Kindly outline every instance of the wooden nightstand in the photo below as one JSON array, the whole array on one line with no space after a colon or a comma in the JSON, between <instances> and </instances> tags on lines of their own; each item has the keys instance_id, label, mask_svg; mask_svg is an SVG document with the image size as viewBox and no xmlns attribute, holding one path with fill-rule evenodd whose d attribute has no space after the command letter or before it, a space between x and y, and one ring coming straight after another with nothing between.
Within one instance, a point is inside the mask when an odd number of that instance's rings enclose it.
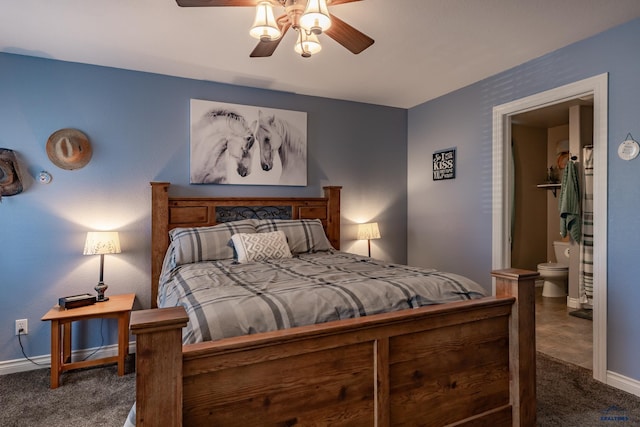
<instances>
[{"instance_id":1,"label":"wooden nightstand","mask_svg":"<svg viewBox=\"0 0 640 427\"><path fill-rule=\"evenodd\" d=\"M96 303L92 305L70 309L62 309L56 305L42 317L41 321L51 321L51 388L57 388L60 383L60 375L65 371L116 362L118 366L118 375L122 376L125 372L125 359L128 354L129 320L136 294L124 294L122 295L110 295L108 301ZM71 362L71 323L75 321L84 320L94 318L118 318L118 355L99 359Z\"/></svg>"}]
</instances>

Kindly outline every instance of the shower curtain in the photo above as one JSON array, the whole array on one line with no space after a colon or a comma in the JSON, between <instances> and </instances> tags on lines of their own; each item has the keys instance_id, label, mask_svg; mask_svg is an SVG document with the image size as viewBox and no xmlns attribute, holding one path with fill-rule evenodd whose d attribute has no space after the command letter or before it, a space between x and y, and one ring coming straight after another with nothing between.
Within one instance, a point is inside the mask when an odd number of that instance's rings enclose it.
<instances>
[{"instance_id":1,"label":"shower curtain","mask_svg":"<svg viewBox=\"0 0 640 427\"><path fill-rule=\"evenodd\" d=\"M580 295L580 303L591 305L593 298L593 146L585 146L582 153L583 165L582 224L582 237L580 245L579 291Z\"/></svg>"}]
</instances>

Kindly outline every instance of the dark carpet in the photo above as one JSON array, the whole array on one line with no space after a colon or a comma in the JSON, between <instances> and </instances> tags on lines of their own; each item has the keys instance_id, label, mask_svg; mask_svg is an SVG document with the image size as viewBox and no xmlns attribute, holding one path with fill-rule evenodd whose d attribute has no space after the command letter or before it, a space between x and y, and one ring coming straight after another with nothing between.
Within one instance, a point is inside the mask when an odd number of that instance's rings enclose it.
<instances>
[{"instance_id":1,"label":"dark carpet","mask_svg":"<svg viewBox=\"0 0 640 427\"><path fill-rule=\"evenodd\" d=\"M43 369L0 376L0 426L7 427L65 426L72 427L121 427L126 419L127 415L135 400L135 374L131 373L121 377L117 375L117 365L68 372L62 375L62 385L55 389L50 389L50 369Z\"/></svg>"},{"instance_id":2,"label":"dark carpet","mask_svg":"<svg viewBox=\"0 0 640 427\"><path fill-rule=\"evenodd\" d=\"M0 427L28 427L45 426L49 427L122 426L135 399L135 374L130 373L122 377L117 377L117 366L112 366L70 372L63 374L61 387L53 390L49 389L49 369L44 369L0 376ZM538 377L537 386L538 427L640 426L640 398L593 380L591 371L538 353L537 366Z\"/></svg>"},{"instance_id":3,"label":"dark carpet","mask_svg":"<svg viewBox=\"0 0 640 427\"><path fill-rule=\"evenodd\" d=\"M593 379L590 370L538 353L537 358L537 412L538 426L549 427L580 427L603 426L620 427L625 426L640 426L640 397L631 394L606 385Z\"/></svg>"}]
</instances>

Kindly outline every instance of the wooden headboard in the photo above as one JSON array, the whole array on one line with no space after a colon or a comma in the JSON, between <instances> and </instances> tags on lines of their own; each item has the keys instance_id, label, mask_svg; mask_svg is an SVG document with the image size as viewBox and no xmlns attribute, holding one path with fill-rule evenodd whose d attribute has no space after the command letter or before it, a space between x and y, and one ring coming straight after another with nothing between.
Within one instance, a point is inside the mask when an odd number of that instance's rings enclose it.
<instances>
[{"instance_id":1,"label":"wooden headboard","mask_svg":"<svg viewBox=\"0 0 640 427\"><path fill-rule=\"evenodd\" d=\"M169 182L151 182L152 192L152 214L151 295L151 307L156 308L157 302L158 284L164 257L169 244L169 230L179 227L211 226L219 223L215 212L222 207L240 207L244 208L261 207L285 207L291 214L291 219L320 219L331 244L336 249L340 249L340 186L330 186L324 187L324 197L310 198L258 197L245 198L235 197L220 198L210 197L199 198L169 197Z\"/></svg>"}]
</instances>

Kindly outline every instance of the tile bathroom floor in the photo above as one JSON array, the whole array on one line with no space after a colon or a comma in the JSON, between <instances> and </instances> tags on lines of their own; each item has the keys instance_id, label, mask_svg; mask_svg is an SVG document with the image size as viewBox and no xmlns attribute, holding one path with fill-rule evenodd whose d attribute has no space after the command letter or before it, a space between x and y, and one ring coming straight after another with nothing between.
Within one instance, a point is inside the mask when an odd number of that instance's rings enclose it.
<instances>
[{"instance_id":1,"label":"tile bathroom floor","mask_svg":"<svg viewBox=\"0 0 640 427\"><path fill-rule=\"evenodd\" d=\"M593 326L592 321L572 316L568 312L575 310L566 306L566 297L554 298L542 297L542 287L536 287L536 348L540 352L564 361L592 370L593 366L592 361L592 330Z\"/></svg>"}]
</instances>

